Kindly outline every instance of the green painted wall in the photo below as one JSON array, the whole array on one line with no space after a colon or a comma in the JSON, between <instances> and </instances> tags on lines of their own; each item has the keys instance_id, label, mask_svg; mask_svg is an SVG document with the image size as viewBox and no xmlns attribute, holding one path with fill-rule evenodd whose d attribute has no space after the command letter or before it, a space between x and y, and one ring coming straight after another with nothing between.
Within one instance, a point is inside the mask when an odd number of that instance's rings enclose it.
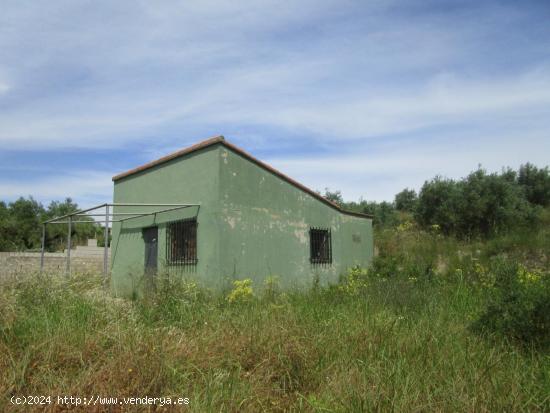
<instances>
[{"instance_id":1,"label":"green painted wall","mask_svg":"<svg viewBox=\"0 0 550 413\"><path fill-rule=\"evenodd\" d=\"M222 267L227 278L252 278L255 285L261 285L267 276L278 276L283 286L310 286L316 279L322 284L338 281L339 275L354 265L368 266L373 256L372 220L343 214L225 147L220 145L220 196L222 207L220 240L223 246L220 257ZM309 238L309 227L331 228L332 237L333 263L326 266L312 265L309 260L310 249Z\"/></svg>"},{"instance_id":2,"label":"green painted wall","mask_svg":"<svg viewBox=\"0 0 550 413\"><path fill-rule=\"evenodd\" d=\"M113 202L144 203L198 203L202 206L127 221L113 226L112 257L112 287L115 295L128 295L140 289L143 278L144 256L143 227L155 225L159 226L159 272L168 272L179 277L192 277L212 289L229 288L233 279L252 278L256 287L261 286L267 276L278 276L283 286L310 286L316 279L322 284L337 281L340 274L353 265L369 266L373 253L372 220L343 214L239 155L221 144L217 144L115 182ZM198 265L189 267L168 267L165 262L166 221L198 216ZM332 236L333 264L325 266L312 266L309 261L309 227L331 228ZM148 208L134 207L141 211ZM124 212L133 211L125 207Z\"/></svg>"},{"instance_id":3,"label":"green painted wall","mask_svg":"<svg viewBox=\"0 0 550 413\"><path fill-rule=\"evenodd\" d=\"M208 284L217 279L220 273L218 224L219 210L219 159L218 148L214 146L190 154L134 175L115 181L114 190L114 203L194 203L201 204L200 208L194 207L132 220L113 225L113 233L111 249L112 271L112 289L115 295L127 296L140 287L143 282L145 245L142 236L142 228L158 224L159 230L158 258L159 262L159 272L177 272L184 276L201 277ZM197 266L178 267L168 268L165 261L166 222L197 216L198 226L197 245L199 257ZM156 208L135 207L129 208L117 208L122 212L152 211Z\"/></svg>"}]
</instances>

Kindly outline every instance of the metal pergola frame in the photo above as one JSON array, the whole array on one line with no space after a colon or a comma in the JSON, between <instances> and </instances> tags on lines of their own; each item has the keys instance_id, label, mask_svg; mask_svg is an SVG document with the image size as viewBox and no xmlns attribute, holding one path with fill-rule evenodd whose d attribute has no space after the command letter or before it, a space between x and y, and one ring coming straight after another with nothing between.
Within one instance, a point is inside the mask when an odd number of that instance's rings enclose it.
<instances>
[{"instance_id":1,"label":"metal pergola frame","mask_svg":"<svg viewBox=\"0 0 550 413\"><path fill-rule=\"evenodd\" d=\"M40 264L40 273L43 273L44 264L46 233L46 226L50 224L68 224L66 267L66 275L70 277L71 269L71 238L72 224L81 223L104 224L104 241L103 272L105 279L109 273L108 259L109 245L108 240L110 223L118 223L137 218L149 216L195 206L200 208L200 204L182 204L160 203L105 203L86 209L80 210L42 222L42 234ZM114 207L120 208L131 207L145 207L162 208L154 211L132 212L114 212ZM77 217L100 217L103 219L82 220ZM106 213L89 213L104 208Z\"/></svg>"}]
</instances>

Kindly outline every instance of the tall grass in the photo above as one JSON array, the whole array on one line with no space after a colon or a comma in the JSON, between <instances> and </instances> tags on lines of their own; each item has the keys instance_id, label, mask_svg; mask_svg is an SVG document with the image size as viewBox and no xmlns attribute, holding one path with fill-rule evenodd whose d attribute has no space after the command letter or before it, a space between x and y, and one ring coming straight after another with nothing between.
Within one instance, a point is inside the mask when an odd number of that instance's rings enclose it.
<instances>
[{"instance_id":1,"label":"tall grass","mask_svg":"<svg viewBox=\"0 0 550 413\"><path fill-rule=\"evenodd\" d=\"M487 291L475 279L476 264L488 265L490 253L475 246L412 231L379 237L385 250L372 269L343 279L341 285L304 291L280 291L271 284L268 290L252 285L254 294L249 300L233 301L192 284L168 279L158 280L157 293L136 301L113 299L101 289L101 279L77 277L70 279L33 277L3 283L0 292L0 411L29 411L33 408L10 405L9 398L16 395L188 396L190 405L180 410L201 412L218 411L300 411L323 412L378 411L548 411L550 403L550 356L547 350L523 345L496 333L478 334L470 327L486 310ZM103 406L91 411L118 411ZM142 405L133 411L155 411ZM45 411L59 411L59 406L51 405Z\"/></svg>"}]
</instances>

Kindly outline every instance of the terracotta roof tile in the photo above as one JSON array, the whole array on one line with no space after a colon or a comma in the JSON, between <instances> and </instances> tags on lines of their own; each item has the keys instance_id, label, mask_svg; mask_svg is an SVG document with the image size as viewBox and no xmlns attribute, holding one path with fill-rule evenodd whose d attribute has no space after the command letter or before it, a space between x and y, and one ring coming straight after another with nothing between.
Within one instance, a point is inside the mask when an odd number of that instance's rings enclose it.
<instances>
[{"instance_id":1,"label":"terracotta roof tile","mask_svg":"<svg viewBox=\"0 0 550 413\"><path fill-rule=\"evenodd\" d=\"M117 181L140 172L144 171L172 160L191 153L211 146L217 144L221 144L232 151L282 179L299 189L305 192L324 203L341 212L350 215L367 218L372 218L372 215L360 213L344 210L337 204L327 199L316 192L310 189L284 174L267 164L259 160L243 150L225 140L221 134L202 141L196 144L181 150L172 153L158 159L119 174L113 177L113 181Z\"/></svg>"}]
</instances>

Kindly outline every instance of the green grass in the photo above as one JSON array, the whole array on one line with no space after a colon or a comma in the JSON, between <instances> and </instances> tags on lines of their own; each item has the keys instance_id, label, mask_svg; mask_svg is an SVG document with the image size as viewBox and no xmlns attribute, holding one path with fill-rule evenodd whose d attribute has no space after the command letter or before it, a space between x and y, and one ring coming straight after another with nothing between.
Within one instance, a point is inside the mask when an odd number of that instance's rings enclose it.
<instances>
[{"instance_id":1,"label":"green grass","mask_svg":"<svg viewBox=\"0 0 550 413\"><path fill-rule=\"evenodd\" d=\"M451 412L550 411L550 354L545 350L519 344L500 335L477 335L470 326L483 313L487 292L468 277L452 277L458 265L468 274L472 258L483 263L491 259L485 250L476 253L477 247L414 232L379 240L391 253L377 264L380 269L385 265L404 275L383 277L371 274L353 291L335 287L296 292L263 292L253 285L255 297L243 303L230 303L225 297L201 289L191 284L159 283L156 295L135 302L112 298L101 289L101 279L76 277L71 279L30 277L19 281L6 281L0 288L0 411L30 411L29 406L17 408L9 403L11 395L47 395L162 396L189 397L190 404L184 411L210 412L307 411L317 412L384 411L446 411ZM91 411L110 411L106 406ZM132 411L148 411L145 406ZM50 406L48 411L57 411L58 407ZM390 257L399 257L392 265Z\"/></svg>"}]
</instances>

